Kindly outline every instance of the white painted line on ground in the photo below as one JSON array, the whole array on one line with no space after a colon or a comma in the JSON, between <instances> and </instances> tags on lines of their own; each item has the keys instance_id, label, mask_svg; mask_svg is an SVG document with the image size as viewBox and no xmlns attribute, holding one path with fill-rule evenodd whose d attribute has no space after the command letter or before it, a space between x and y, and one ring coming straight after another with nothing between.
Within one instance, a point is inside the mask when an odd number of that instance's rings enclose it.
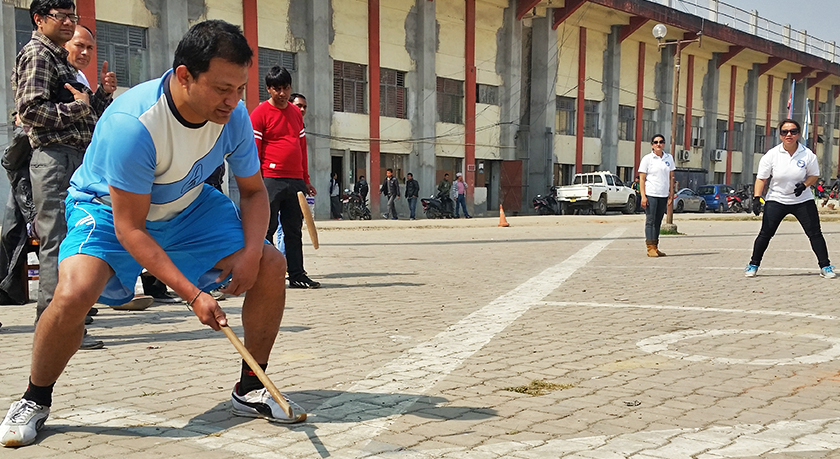
<instances>
[{"instance_id":1,"label":"white painted line on ground","mask_svg":"<svg viewBox=\"0 0 840 459\"><path fill-rule=\"evenodd\" d=\"M765 366L824 363L840 357L840 339L816 334L796 334L782 331L760 330L719 329L715 330L682 330L675 332L646 338L636 343L642 351L671 358L698 362L705 361L713 364L742 365L758 365ZM831 347L812 354L793 358L779 359L745 359L725 357L713 357L701 355L692 355L668 349L668 345L689 339L715 338L720 336L739 335L765 335L774 334L783 336L787 338L796 338L817 340L829 343Z\"/></svg>"},{"instance_id":2,"label":"white painted line on ground","mask_svg":"<svg viewBox=\"0 0 840 459\"><path fill-rule=\"evenodd\" d=\"M635 270L646 269L651 269L660 270L663 268L657 264L645 265L625 265L607 264L603 265L589 264L585 269L631 269ZM808 271L819 275L819 268L817 267L806 268L786 267L782 268L768 267L762 267L760 267L760 272L771 271ZM745 266L698 266L690 268L693 270L698 270L702 269L709 270L730 270L743 271ZM761 277L761 273L757 276Z\"/></svg>"},{"instance_id":3,"label":"white painted line on ground","mask_svg":"<svg viewBox=\"0 0 840 459\"><path fill-rule=\"evenodd\" d=\"M469 449L458 447L429 450L410 450L388 455L421 459L436 458L460 459L464 457L536 459L563 457L589 458L604 457L684 458L713 459L751 457L762 455L836 451L838 447L837 433L840 428L840 418L801 421L782 421L767 425L748 424L698 429L678 429L565 439L555 439L547 441L503 442L477 446Z\"/></svg>"},{"instance_id":4,"label":"white painted line on ground","mask_svg":"<svg viewBox=\"0 0 840 459\"><path fill-rule=\"evenodd\" d=\"M630 309L651 309L689 311L696 311L722 313L731 313L751 315L784 316L799 318L804 318L836 321L840 320L838 316L825 315L802 312L765 310L755 310L728 308L700 307L684 306L654 305L649 305L622 303L575 302L552 302L548 301L539 303L546 306L566 307L571 306L598 307L607 308Z\"/></svg>"}]
</instances>

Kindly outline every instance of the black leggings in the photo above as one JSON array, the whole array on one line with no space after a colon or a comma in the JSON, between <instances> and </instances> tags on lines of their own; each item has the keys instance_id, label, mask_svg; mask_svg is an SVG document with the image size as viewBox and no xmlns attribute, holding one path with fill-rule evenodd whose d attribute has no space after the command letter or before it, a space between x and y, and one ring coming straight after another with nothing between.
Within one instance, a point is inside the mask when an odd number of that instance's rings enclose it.
<instances>
[{"instance_id":1,"label":"black leggings","mask_svg":"<svg viewBox=\"0 0 840 459\"><path fill-rule=\"evenodd\" d=\"M830 265L826 243L821 231L818 211L814 200L810 200L798 204L786 205L771 200L765 203L761 230L756 238L750 263L754 265L759 266L771 239L775 234L784 217L790 214L794 216L799 222L809 239L813 251L817 257L819 265L822 268Z\"/></svg>"}]
</instances>

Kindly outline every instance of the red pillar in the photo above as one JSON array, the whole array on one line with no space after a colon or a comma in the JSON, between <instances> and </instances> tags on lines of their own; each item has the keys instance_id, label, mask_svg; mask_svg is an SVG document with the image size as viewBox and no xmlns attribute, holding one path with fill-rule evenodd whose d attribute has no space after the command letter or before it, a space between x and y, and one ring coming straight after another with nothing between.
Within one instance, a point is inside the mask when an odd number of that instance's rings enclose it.
<instances>
[{"instance_id":1,"label":"red pillar","mask_svg":"<svg viewBox=\"0 0 840 459\"><path fill-rule=\"evenodd\" d=\"M476 13L475 0L465 0L465 7L465 161L466 165L465 180L467 184L467 200L472 203L473 190L475 182L475 150L476 128L476 78L475 55L475 35Z\"/></svg>"},{"instance_id":2,"label":"red pillar","mask_svg":"<svg viewBox=\"0 0 840 459\"><path fill-rule=\"evenodd\" d=\"M380 0L368 0L368 35L369 73L369 92L370 98L369 105L370 167L371 205L374 215L378 215L380 204L379 186L381 185L380 167Z\"/></svg>"},{"instance_id":3,"label":"red pillar","mask_svg":"<svg viewBox=\"0 0 840 459\"><path fill-rule=\"evenodd\" d=\"M644 86L645 54L646 46L644 42L639 42L637 83L637 91L635 113L635 131L634 170L634 174L638 172L638 168L641 158L641 152L642 144L646 139L642 139L643 131Z\"/></svg>"},{"instance_id":4,"label":"red pillar","mask_svg":"<svg viewBox=\"0 0 840 459\"><path fill-rule=\"evenodd\" d=\"M812 150L816 155L817 151L818 129L819 106L820 96L820 88L816 86L815 90L814 107L814 116L812 126L813 131L812 144Z\"/></svg>"},{"instance_id":5,"label":"red pillar","mask_svg":"<svg viewBox=\"0 0 840 459\"><path fill-rule=\"evenodd\" d=\"M734 122L735 97L737 74L737 67L732 64L731 68L728 121L727 150L725 181L728 185L731 181L733 140Z\"/></svg>"},{"instance_id":6,"label":"red pillar","mask_svg":"<svg viewBox=\"0 0 840 459\"><path fill-rule=\"evenodd\" d=\"M579 43L578 80L576 107L576 142L575 173L582 173L583 150L584 114L585 89L586 71L586 28L580 26Z\"/></svg>"},{"instance_id":7,"label":"red pillar","mask_svg":"<svg viewBox=\"0 0 840 459\"><path fill-rule=\"evenodd\" d=\"M695 55L688 55L687 76L687 81L686 100L684 141L683 145L685 149L689 149L691 146L691 133L692 129L693 97L694 75L694 67Z\"/></svg>"},{"instance_id":8,"label":"red pillar","mask_svg":"<svg viewBox=\"0 0 840 459\"><path fill-rule=\"evenodd\" d=\"M76 0L76 14L80 16L79 23L87 27L96 34L96 9L95 0ZM91 64L83 72L95 91L97 87L100 68L98 68L97 51L95 45L93 51L91 58ZM109 70L113 72L113 63L109 61ZM118 82L118 84L127 85L127 82Z\"/></svg>"},{"instance_id":9,"label":"red pillar","mask_svg":"<svg viewBox=\"0 0 840 459\"><path fill-rule=\"evenodd\" d=\"M250 112L260 103L259 92L261 83L259 78L258 33L258 13L257 0L243 0L243 32L253 52L252 63L248 71L248 81L246 85L246 106Z\"/></svg>"}]
</instances>

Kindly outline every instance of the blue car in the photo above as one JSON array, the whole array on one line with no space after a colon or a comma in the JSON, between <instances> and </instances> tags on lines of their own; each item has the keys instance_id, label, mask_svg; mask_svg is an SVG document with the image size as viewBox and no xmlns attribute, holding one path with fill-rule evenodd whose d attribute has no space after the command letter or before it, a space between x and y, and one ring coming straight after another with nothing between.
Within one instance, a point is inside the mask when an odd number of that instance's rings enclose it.
<instances>
[{"instance_id":1,"label":"blue car","mask_svg":"<svg viewBox=\"0 0 840 459\"><path fill-rule=\"evenodd\" d=\"M732 186L723 184L714 184L712 185L705 185L698 187L697 193L705 200L707 209L713 210L715 212L722 212L727 210L727 195L735 193L735 189Z\"/></svg>"}]
</instances>

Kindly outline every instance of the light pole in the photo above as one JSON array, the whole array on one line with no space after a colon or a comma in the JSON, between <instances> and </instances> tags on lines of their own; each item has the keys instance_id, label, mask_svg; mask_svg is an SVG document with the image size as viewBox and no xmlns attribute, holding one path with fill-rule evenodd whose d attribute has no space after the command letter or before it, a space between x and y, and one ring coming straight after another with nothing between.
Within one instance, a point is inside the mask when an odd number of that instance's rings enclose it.
<instances>
[{"instance_id":1,"label":"light pole","mask_svg":"<svg viewBox=\"0 0 840 459\"><path fill-rule=\"evenodd\" d=\"M679 90L680 67L681 51L684 44L688 44L696 42L700 42L702 35L699 31L696 38L688 40L682 39L664 42L662 41L667 34L667 27L660 23L653 27L652 34L658 41L658 47L661 48L672 45L676 45L675 54L675 60L673 80L672 121L670 154L676 159L676 141L677 129ZM673 204L667 206L666 215L666 223L664 226L665 230L671 232L676 232L677 228L673 221ZM685 117L691 116L688 112Z\"/></svg>"}]
</instances>

